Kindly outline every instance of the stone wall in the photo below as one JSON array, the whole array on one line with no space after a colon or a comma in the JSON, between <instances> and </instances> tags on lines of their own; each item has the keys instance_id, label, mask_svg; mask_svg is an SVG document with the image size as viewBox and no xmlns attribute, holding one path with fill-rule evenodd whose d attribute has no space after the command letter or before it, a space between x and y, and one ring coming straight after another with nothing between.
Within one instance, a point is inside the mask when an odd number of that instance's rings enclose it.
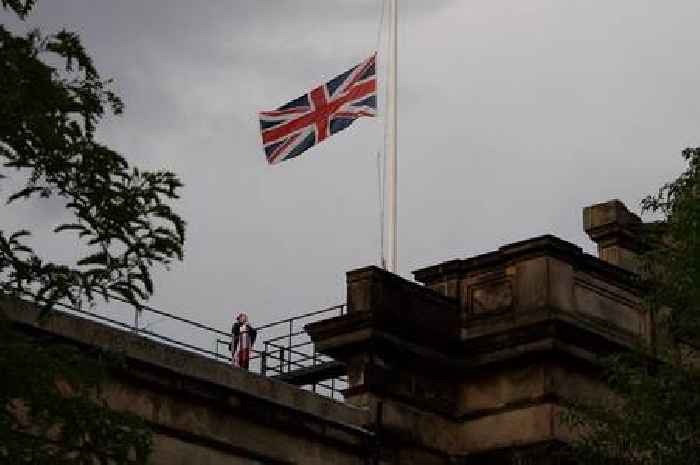
<instances>
[{"instance_id":1,"label":"stone wall","mask_svg":"<svg viewBox=\"0 0 700 465\"><path fill-rule=\"evenodd\" d=\"M231 367L225 364L147 339L134 334L64 314L54 314L46 322L38 323L36 311L28 305L9 300L1 300L0 308L18 327L29 333L41 336L42 340L97 347L123 355L127 367L114 373L105 387L105 396L111 408L134 413L146 419L155 432L152 465L240 465L259 464L364 465L368 463L373 436L368 429L369 415L364 410L319 396L284 383Z\"/></svg>"},{"instance_id":2,"label":"stone wall","mask_svg":"<svg viewBox=\"0 0 700 465\"><path fill-rule=\"evenodd\" d=\"M112 408L133 412L147 419L155 431L154 464L167 464L442 465L545 465L559 463L558 450L570 443L573 434L561 420L564 404L573 399L604 399L610 395L601 381L601 357L654 341L654 321L643 309L636 277L639 219L615 200L587 208L583 217L586 230L599 247L600 257L588 256L579 247L550 235L515 243L476 257L450 261L415 271L416 283L371 266L347 274L347 314L310 324L305 328L320 351L346 364L350 384L342 403L125 332L69 316L55 316L41 326L32 308L5 301L0 306L17 325L29 332L42 333L64 342L121 352L129 368L114 374L105 391Z\"/></svg>"},{"instance_id":3,"label":"stone wall","mask_svg":"<svg viewBox=\"0 0 700 465\"><path fill-rule=\"evenodd\" d=\"M570 399L603 399L610 395L601 381L601 357L652 340L653 326L648 314L641 309L640 291L632 273L614 264L586 254L579 247L552 236L544 236L509 245L496 251L464 260L454 260L414 272L422 286L399 278L373 266L348 273L348 314L306 326L318 350L345 362L352 375L346 397L347 402L367 409L382 426L383 453L396 458L408 449L421 454L423 463L549 464L560 459L555 452L572 440L572 432L562 420L563 405Z\"/></svg>"}]
</instances>

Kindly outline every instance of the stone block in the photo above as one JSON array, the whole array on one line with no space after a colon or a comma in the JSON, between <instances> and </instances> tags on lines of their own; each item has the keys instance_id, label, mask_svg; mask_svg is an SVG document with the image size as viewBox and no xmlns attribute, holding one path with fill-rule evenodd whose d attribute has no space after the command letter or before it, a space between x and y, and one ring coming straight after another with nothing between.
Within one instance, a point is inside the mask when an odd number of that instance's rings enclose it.
<instances>
[{"instance_id":1,"label":"stone block","mask_svg":"<svg viewBox=\"0 0 700 465\"><path fill-rule=\"evenodd\" d=\"M639 254L642 248L641 241L641 234L642 222L637 215L629 211L625 205L617 199L583 208L583 229L598 246L598 257L602 260L632 272L639 272Z\"/></svg>"}]
</instances>

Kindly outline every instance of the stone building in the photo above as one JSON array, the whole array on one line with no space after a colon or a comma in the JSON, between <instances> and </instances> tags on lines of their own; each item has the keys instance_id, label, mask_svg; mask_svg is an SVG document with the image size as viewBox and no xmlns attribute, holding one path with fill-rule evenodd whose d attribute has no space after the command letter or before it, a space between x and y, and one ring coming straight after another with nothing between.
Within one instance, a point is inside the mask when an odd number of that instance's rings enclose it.
<instances>
[{"instance_id":1,"label":"stone building","mask_svg":"<svg viewBox=\"0 0 700 465\"><path fill-rule=\"evenodd\" d=\"M653 341L654 321L642 309L635 278L639 219L617 200L584 208L584 229L598 246L598 257L586 254L578 246L549 235L521 241L473 258L452 260L413 272L416 283L371 266L347 273L347 313L305 326L318 352L329 355L346 371L349 385L340 403L273 378L233 369L218 361L158 343L141 336L68 315L56 315L43 325L36 324L33 309L6 303L1 307L20 327L78 345L92 345L123 352L129 368L114 375L106 389L110 406L143 415L155 432L154 465L219 464L389 465L552 464L561 461L556 452L571 440L571 432L561 420L562 406L569 399L601 398L607 394L600 380L600 356L629 349L640 340Z\"/></svg>"}]
</instances>

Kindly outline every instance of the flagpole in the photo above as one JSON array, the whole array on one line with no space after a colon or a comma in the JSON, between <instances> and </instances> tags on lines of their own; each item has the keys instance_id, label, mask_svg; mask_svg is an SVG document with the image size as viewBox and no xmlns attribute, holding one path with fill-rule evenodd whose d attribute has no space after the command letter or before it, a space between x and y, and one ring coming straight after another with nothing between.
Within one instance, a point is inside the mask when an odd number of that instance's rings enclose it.
<instances>
[{"instance_id":1,"label":"flagpole","mask_svg":"<svg viewBox=\"0 0 700 465\"><path fill-rule=\"evenodd\" d=\"M387 234L388 243L386 263L390 272L396 273L398 269L397 262L397 73L398 49L397 32L398 10L398 0L389 0L389 31L387 81L386 135L386 164L388 229Z\"/></svg>"}]
</instances>

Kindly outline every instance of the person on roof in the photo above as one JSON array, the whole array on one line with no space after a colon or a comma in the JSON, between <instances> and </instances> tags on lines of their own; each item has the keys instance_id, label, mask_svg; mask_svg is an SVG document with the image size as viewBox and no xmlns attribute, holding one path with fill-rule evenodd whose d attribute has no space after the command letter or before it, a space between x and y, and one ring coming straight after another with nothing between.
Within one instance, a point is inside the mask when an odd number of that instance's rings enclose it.
<instances>
[{"instance_id":1,"label":"person on roof","mask_svg":"<svg viewBox=\"0 0 700 465\"><path fill-rule=\"evenodd\" d=\"M257 332L254 327L249 324L248 317L245 313L240 313L237 317L232 327L231 334L232 342L230 347L232 354L232 365L239 368L248 369L250 358L250 354L256 338Z\"/></svg>"}]
</instances>

